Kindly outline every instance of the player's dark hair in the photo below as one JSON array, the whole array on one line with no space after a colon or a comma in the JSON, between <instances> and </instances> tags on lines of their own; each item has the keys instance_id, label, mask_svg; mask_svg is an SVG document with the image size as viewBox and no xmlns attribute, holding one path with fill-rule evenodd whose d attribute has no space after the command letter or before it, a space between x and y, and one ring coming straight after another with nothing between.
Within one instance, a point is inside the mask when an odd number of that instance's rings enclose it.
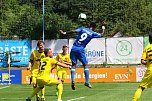
<instances>
[{"instance_id":1,"label":"player's dark hair","mask_svg":"<svg viewBox=\"0 0 152 101\"><path fill-rule=\"evenodd\" d=\"M149 34L149 41L151 45L152 43L152 34Z\"/></svg>"},{"instance_id":2,"label":"player's dark hair","mask_svg":"<svg viewBox=\"0 0 152 101\"><path fill-rule=\"evenodd\" d=\"M68 48L68 46L67 45L63 45L62 49L63 48Z\"/></svg>"},{"instance_id":3,"label":"player's dark hair","mask_svg":"<svg viewBox=\"0 0 152 101\"><path fill-rule=\"evenodd\" d=\"M90 25L90 27L95 28L96 28L96 26L95 22L91 22Z\"/></svg>"},{"instance_id":4,"label":"player's dark hair","mask_svg":"<svg viewBox=\"0 0 152 101\"><path fill-rule=\"evenodd\" d=\"M41 43L45 44L44 41L40 40L39 40L37 44L38 47Z\"/></svg>"},{"instance_id":5,"label":"player's dark hair","mask_svg":"<svg viewBox=\"0 0 152 101\"><path fill-rule=\"evenodd\" d=\"M49 56L47 55L49 51L50 50L52 49L49 48L45 48L44 51L45 56Z\"/></svg>"}]
</instances>

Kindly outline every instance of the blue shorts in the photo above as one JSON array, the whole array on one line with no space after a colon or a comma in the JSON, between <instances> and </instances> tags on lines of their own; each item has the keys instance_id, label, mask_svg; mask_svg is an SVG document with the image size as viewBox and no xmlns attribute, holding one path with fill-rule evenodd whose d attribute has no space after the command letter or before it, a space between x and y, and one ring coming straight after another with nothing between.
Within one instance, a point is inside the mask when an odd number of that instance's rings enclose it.
<instances>
[{"instance_id":1,"label":"blue shorts","mask_svg":"<svg viewBox=\"0 0 152 101\"><path fill-rule=\"evenodd\" d=\"M88 64L88 63L85 53L84 49L78 49L79 47L76 49L72 48L70 54L70 58L73 63L77 64L77 60L79 60L83 65ZM75 46L75 48L76 48L76 47Z\"/></svg>"}]
</instances>

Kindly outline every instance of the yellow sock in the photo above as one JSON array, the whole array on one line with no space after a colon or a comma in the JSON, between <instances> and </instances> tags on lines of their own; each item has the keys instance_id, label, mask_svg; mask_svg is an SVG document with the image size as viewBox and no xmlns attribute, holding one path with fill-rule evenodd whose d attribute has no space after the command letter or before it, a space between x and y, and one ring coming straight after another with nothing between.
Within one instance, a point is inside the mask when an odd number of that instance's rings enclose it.
<instances>
[{"instance_id":1,"label":"yellow sock","mask_svg":"<svg viewBox=\"0 0 152 101\"><path fill-rule=\"evenodd\" d=\"M38 94L37 93L41 90L38 86L37 88L34 88L34 90L32 94L31 94L29 98L30 98L30 99L36 95L37 95L38 98Z\"/></svg>"},{"instance_id":2,"label":"yellow sock","mask_svg":"<svg viewBox=\"0 0 152 101\"><path fill-rule=\"evenodd\" d=\"M142 91L142 89L140 88L138 88L133 97L132 101L138 101L141 95Z\"/></svg>"},{"instance_id":3,"label":"yellow sock","mask_svg":"<svg viewBox=\"0 0 152 101\"><path fill-rule=\"evenodd\" d=\"M41 89L41 98L44 98L44 93L45 89L43 89L45 88Z\"/></svg>"},{"instance_id":4,"label":"yellow sock","mask_svg":"<svg viewBox=\"0 0 152 101\"><path fill-rule=\"evenodd\" d=\"M61 99L62 97L63 88L63 84L58 84L57 89L58 87L58 99Z\"/></svg>"}]
</instances>

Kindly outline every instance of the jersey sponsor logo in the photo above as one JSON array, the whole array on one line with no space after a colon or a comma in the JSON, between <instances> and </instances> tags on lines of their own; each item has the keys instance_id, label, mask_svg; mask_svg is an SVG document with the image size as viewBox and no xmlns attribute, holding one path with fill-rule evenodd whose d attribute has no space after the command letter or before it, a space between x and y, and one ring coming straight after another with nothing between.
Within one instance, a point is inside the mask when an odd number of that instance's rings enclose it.
<instances>
[{"instance_id":1,"label":"jersey sponsor logo","mask_svg":"<svg viewBox=\"0 0 152 101\"><path fill-rule=\"evenodd\" d=\"M36 56L35 59L35 61L39 61L46 56L42 56L40 57Z\"/></svg>"},{"instance_id":2,"label":"jersey sponsor logo","mask_svg":"<svg viewBox=\"0 0 152 101\"><path fill-rule=\"evenodd\" d=\"M44 55L40 57L42 58L41 59L45 57Z\"/></svg>"}]
</instances>

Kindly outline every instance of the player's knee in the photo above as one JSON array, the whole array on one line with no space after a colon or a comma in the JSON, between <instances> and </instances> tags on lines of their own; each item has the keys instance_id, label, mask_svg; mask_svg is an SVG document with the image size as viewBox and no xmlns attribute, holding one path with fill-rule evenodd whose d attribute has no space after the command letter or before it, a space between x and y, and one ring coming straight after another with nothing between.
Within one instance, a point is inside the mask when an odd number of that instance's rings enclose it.
<instances>
[{"instance_id":1,"label":"player's knee","mask_svg":"<svg viewBox=\"0 0 152 101\"><path fill-rule=\"evenodd\" d=\"M61 84L62 84L62 80L59 78L58 79L58 83Z\"/></svg>"},{"instance_id":2,"label":"player's knee","mask_svg":"<svg viewBox=\"0 0 152 101\"><path fill-rule=\"evenodd\" d=\"M89 69L88 66L84 66L84 69L87 70Z\"/></svg>"},{"instance_id":3,"label":"player's knee","mask_svg":"<svg viewBox=\"0 0 152 101\"><path fill-rule=\"evenodd\" d=\"M64 83L64 80L61 80L62 83Z\"/></svg>"},{"instance_id":4,"label":"player's knee","mask_svg":"<svg viewBox=\"0 0 152 101\"><path fill-rule=\"evenodd\" d=\"M84 67L87 67L89 65L87 64L83 64Z\"/></svg>"},{"instance_id":5,"label":"player's knee","mask_svg":"<svg viewBox=\"0 0 152 101\"><path fill-rule=\"evenodd\" d=\"M37 86L34 82L33 87L34 88L38 87Z\"/></svg>"},{"instance_id":6,"label":"player's knee","mask_svg":"<svg viewBox=\"0 0 152 101\"><path fill-rule=\"evenodd\" d=\"M140 88L143 92L145 88L140 86L139 88Z\"/></svg>"}]
</instances>

